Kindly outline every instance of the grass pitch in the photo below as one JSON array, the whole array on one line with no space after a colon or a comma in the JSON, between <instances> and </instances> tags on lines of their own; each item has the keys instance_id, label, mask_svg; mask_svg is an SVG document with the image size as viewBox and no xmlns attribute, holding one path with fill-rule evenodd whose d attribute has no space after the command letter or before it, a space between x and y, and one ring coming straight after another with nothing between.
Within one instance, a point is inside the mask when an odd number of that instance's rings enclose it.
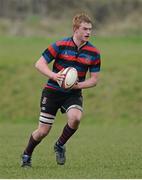
<instances>
[{"instance_id":1,"label":"grass pitch","mask_svg":"<svg viewBox=\"0 0 142 180\"><path fill-rule=\"evenodd\" d=\"M44 178L48 179L49 178L75 178L85 178L83 179L92 178L133 178L142 178L142 152L142 143L141 139L142 133L141 131L142 125L129 125L125 126L113 125L91 125L82 123L80 129L74 136L67 145L67 161L64 166L60 166L56 164L55 160L55 156L53 150L53 146L55 141L59 134L59 133L63 126L63 123L57 122L53 128L50 135L42 142L36 150L33 155L33 168L29 169L24 169L20 167L20 155L22 152L27 140L30 133L36 126L32 124L3 124L0 128L0 140L1 144L0 153L0 178L40 178L40 179ZM8 134L4 133L6 128L7 133Z\"/></svg>"}]
</instances>

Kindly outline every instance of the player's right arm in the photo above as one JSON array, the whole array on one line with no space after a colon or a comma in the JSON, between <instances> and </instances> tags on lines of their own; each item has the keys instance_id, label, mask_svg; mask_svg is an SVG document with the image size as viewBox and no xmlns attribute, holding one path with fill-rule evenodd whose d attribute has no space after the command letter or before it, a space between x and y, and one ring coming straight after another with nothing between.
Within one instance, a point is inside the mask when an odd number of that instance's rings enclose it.
<instances>
[{"instance_id":1,"label":"player's right arm","mask_svg":"<svg viewBox=\"0 0 142 180\"><path fill-rule=\"evenodd\" d=\"M55 81L60 81L64 78L64 74L63 76L59 71L59 73L55 73L52 71L50 69L46 60L42 55L37 62L35 64L36 69L41 73L47 77Z\"/></svg>"},{"instance_id":2,"label":"player's right arm","mask_svg":"<svg viewBox=\"0 0 142 180\"><path fill-rule=\"evenodd\" d=\"M58 53L59 53L59 48L57 42L56 43L49 45L50 46L46 49L45 50L42 54L42 55L36 63L35 66L38 71L47 77L55 81L59 81L63 80L64 76L63 74L62 76L60 72L56 73L50 70L50 69L48 65L50 62L56 58Z\"/></svg>"}]
</instances>

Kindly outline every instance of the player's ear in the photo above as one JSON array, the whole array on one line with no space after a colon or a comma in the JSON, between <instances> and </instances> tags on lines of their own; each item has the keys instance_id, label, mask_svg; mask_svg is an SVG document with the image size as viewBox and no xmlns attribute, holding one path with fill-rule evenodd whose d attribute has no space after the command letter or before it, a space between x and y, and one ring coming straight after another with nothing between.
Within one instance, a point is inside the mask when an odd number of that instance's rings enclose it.
<instances>
[{"instance_id":1,"label":"player's ear","mask_svg":"<svg viewBox=\"0 0 142 180\"><path fill-rule=\"evenodd\" d=\"M75 32L78 28L74 26L73 28L73 32Z\"/></svg>"}]
</instances>

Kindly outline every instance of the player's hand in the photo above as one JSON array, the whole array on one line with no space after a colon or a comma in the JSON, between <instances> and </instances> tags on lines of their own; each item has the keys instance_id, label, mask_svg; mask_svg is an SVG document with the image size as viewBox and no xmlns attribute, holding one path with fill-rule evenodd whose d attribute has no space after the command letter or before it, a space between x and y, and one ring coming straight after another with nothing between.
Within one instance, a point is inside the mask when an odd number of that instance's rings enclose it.
<instances>
[{"instance_id":1,"label":"player's hand","mask_svg":"<svg viewBox=\"0 0 142 180\"><path fill-rule=\"evenodd\" d=\"M63 81L65 77L64 73L63 75L62 72L64 69L63 69L57 73L54 73L53 71L52 78L53 80L57 82L58 81Z\"/></svg>"},{"instance_id":2,"label":"player's hand","mask_svg":"<svg viewBox=\"0 0 142 180\"><path fill-rule=\"evenodd\" d=\"M77 79L76 83L72 86L72 89L81 89L79 87L79 83Z\"/></svg>"}]
</instances>

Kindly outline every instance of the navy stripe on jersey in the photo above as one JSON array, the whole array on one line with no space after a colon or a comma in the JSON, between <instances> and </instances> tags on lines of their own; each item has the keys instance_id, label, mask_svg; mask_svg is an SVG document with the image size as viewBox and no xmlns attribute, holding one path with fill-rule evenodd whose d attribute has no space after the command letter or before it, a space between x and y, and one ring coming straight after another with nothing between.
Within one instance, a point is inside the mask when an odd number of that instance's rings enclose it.
<instances>
[{"instance_id":1,"label":"navy stripe on jersey","mask_svg":"<svg viewBox=\"0 0 142 180\"><path fill-rule=\"evenodd\" d=\"M46 49L42 54L49 64L54 58L54 56L52 56L52 55L48 49Z\"/></svg>"},{"instance_id":2,"label":"navy stripe on jersey","mask_svg":"<svg viewBox=\"0 0 142 180\"><path fill-rule=\"evenodd\" d=\"M78 50L78 49L74 42L72 37L71 37L58 41L51 45L44 51L42 55L46 59L47 63L50 63L54 58L53 71L57 73L58 72L63 68L69 67L70 66L76 68L78 72L79 81L84 81L88 70L91 72L99 72L100 70L101 61L100 60L100 54L96 47L95 47L89 42L88 42L82 47ZM58 84L55 82L51 80L49 80L48 83L49 86L52 86L57 88Z\"/></svg>"}]
</instances>

